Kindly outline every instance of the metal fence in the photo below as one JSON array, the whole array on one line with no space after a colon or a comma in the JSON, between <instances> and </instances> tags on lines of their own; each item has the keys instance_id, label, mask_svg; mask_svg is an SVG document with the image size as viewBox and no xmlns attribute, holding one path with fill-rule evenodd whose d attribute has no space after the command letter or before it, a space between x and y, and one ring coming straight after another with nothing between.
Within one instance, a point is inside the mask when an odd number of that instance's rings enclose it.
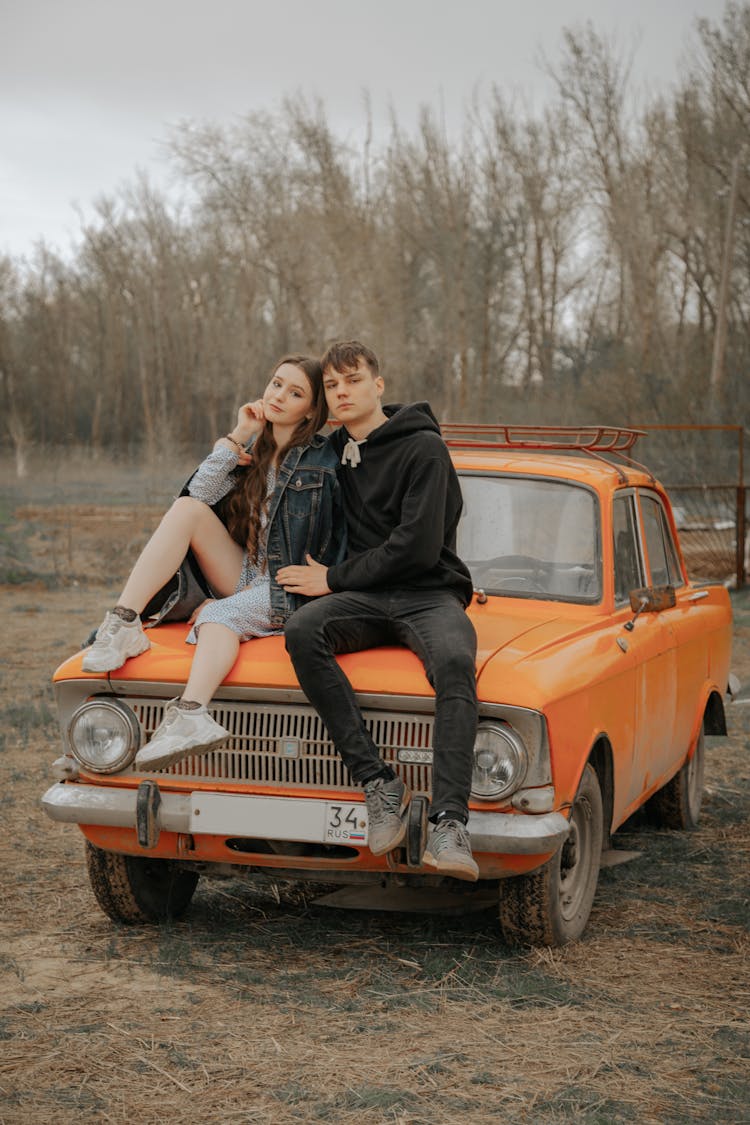
<instances>
[{"instance_id":1,"label":"metal fence","mask_svg":"<svg viewBox=\"0 0 750 1125\"><path fill-rule=\"evenodd\" d=\"M667 488L671 498L683 553L690 577L695 580L722 581L740 588L746 584L748 567L746 540L747 536L746 491L744 480L744 428L739 425L704 424L700 425L639 425L647 434L636 452Z\"/></svg>"}]
</instances>

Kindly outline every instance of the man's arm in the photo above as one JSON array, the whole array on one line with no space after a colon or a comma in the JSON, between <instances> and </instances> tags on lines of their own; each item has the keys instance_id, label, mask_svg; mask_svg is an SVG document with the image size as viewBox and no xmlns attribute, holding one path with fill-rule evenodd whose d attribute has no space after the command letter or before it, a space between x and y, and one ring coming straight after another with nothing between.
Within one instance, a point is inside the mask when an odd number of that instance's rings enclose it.
<instances>
[{"instance_id":1,"label":"man's arm","mask_svg":"<svg viewBox=\"0 0 750 1125\"><path fill-rule=\"evenodd\" d=\"M287 591L314 596L344 590L368 589L384 585L397 585L437 565L444 542L444 523L446 496L450 474L453 470L446 453L445 458L431 458L415 462L412 469L410 482L402 503L400 521L383 543L326 569L310 561L307 566L284 567L278 571L277 580Z\"/></svg>"},{"instance_id":2,"label":"man's arm","mask_svg":"<svg viewBox=\"0 0 750 1125\"><path fill-rule=\"evenodd\" d=\"M362 552L329 569L328 583L332 591L354 589L367 589L383 585L397 585L437 565L444 542L444 526L446 495L449 474L452 470L446 453L445 458L431 458L414 462L409 483L402 502L400 521L381 545Z\"/></svg>"}]
</instances>

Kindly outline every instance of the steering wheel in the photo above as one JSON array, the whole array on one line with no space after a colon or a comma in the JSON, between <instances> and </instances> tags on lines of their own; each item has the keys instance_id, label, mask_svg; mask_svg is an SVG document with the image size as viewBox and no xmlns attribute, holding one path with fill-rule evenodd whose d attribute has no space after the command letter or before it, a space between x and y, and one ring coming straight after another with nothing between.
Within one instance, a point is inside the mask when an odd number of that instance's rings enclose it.
<instances>
[{"instance_id":1,"label":"steering wheel","mask_svg":"<svg viewBox=\"0 0 750 1125\"><path fill-rule=\"evenodd\" d=\"M542 585L536 580L525 576L520 575L504 578L493 584L498 588L514 588L518 586L525 586L529 591L543 593L547 592L546 587Z\"/></svg>"},{"instance_id":2,"label":"steering wheel","mask_svg":"<svg viewBox=\"0 0 750 1125\"><path fill-rule=\"evenodd\" d=\"M530 570L532 575L510 574L506 577L489 581L488 585L499 589L523 586L528 592L548 593L544 578L549 566L540 560L527 555L504 555L468 564L473 573L476 586L488 580L492 571L498 569L512 572L517 568Z\"/></svg>"}]
</instances>

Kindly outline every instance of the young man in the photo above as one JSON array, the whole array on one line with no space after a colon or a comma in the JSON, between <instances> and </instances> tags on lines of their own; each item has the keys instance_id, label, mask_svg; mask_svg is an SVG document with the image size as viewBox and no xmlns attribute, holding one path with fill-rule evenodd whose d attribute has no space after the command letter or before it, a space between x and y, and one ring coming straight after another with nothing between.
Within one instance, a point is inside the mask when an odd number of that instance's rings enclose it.
<instances>
[{"instance_id":1,"label":"young man","mask_svg":"<svg viewBox=\"0 0 750 1125\"><path fill-rule=\"evenodd\" d=\"M462 506L460 487L438 425L427 403L382 407L383 382L374 352L357 341L334 344L322 359L329 412L343 424L330 438L341 459L339 472L348 532L348 556L342 563L327 568L309 559L307 565L280 568L277 579L286 590L319 598L298 610L285 626L286 644L303 690L320 715L353 779L364 786L369 824L369 847L377 855L398 847L406 835L405 811L411 794L384 761L366 729L350 684L333 655L386 644L404 645L420 656L435 694L431 831L423 863L440 873L472 881L479 877L466 827L477 715L475 671L476 635L464 611L473 594L469 570L454 552L455 534Z\"/></svg>"}]
</instances>

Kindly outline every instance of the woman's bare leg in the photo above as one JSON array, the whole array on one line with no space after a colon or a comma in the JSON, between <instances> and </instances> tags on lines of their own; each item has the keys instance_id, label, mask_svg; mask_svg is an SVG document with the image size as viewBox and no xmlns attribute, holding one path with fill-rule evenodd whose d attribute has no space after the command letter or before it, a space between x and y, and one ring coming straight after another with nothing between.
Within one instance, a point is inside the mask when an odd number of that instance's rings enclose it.
<instances>
[{"instance_id":1,"label":"woman's bare leg","mask_svg":"<svg viewBox=\"0 0 750 1125\"><path fill-rule=\"evenodd\" d=\"M206 504L191 497L180 497L174 502L149 540L135 564L118 601L119 605L140 614L151 598L177 571L189 548L193 549L202 571L212 589L221 596L229 596L234 592L241 573L243 550L231 537L220 520Z\"/></svg>"},{"instance_id":2,"label":"woman's bare leg","mask_svg":"<svg viewBox=\"0 0 750 1125\"><path fill-rule=\"evenodd\" d=\"M189 676L181 699L207 705L215 693L216 689L230 670L237 659L240 641L238 635L226 626L216 622L206 622L200 626L196 647Z\"/></svg>"}]
</instances>

